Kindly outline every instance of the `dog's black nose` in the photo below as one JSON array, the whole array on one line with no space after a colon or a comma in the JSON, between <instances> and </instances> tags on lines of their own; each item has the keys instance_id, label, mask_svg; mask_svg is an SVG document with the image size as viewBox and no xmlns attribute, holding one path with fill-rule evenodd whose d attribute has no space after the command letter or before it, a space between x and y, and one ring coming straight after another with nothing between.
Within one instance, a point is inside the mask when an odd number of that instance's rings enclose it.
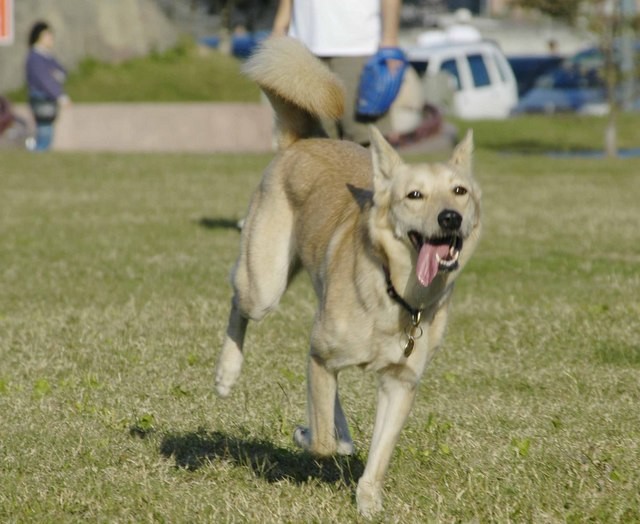
<instances>
[{"instance_id":1,"label":"dog's black nose","mask_svg":"<svg viewBox=\"0 0 640 524\"><path fill-rule=\"evenodd\" d=\"M445 230L450 231L454 231L458 230L461 226L462 222L462 216L457 212L453 210L443 210L438 216L438 222L441 227Z\"/></svg>"}]
</instances>

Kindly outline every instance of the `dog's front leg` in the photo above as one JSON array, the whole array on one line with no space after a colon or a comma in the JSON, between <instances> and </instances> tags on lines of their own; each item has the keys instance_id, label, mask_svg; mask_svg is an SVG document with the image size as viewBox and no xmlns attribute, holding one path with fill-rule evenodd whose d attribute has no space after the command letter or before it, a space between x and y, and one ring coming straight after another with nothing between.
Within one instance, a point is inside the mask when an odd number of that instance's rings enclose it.
<instances>
[{"instance_id":1,"label":"dog's front leg","mask_svg":"<svg viewBox=\"0 0 640 524\"><path fill-rule=\"evenodd\" d=\"M338 449L336 438L336 403L339 410L338 416L341 420L341 426L345 425L344 416L337 400L337 378L336 373L327 369L323 361L312 354L309 358L307 383L308 389L308 412L309 428L298 427L294 434L294 441L301 447L316 455L325 456L334 454Z\"/></svg>"},{"instance_id":2,"label":"dog's front leg","mask_svg":"<svg viewBox=\"0 0 640 524\"><path fill-rule=\"evenodd\" d=\"M368 517L373 515L382 509L382 494L383 480L389 465L392 454L413 403L416 393L416 384L399 379L387 372L381 375L378 390L378 403L374 428L368 459L364 472L358 483L356 494L358 509L361 514Z\"/></svg>"}]
</instances>

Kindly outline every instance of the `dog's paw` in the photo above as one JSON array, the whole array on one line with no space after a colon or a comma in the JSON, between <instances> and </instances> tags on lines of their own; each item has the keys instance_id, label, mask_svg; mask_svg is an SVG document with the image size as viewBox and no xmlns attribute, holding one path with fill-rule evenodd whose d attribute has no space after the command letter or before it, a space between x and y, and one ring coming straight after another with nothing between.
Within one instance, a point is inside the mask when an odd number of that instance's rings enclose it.
<instances>
[{"instance_id":1,"label":"dog's paw","mask_svg":"<svg viewBox=\"0 0 640 524\"><path fill-rule=\"evenodd\" d=\"M355 446L351 440L339 440L337 446L337 454L344 456L351 456L355 454Z\"/></svg>"},{"instance_id":2,"label":"dog's paw","mask_svg":"<svg viewBox=\"0 0 640 524\"><path fill-rule=\"evenodd\" d=\"M311 441L310 433L309 429L301 426L299 426L294 430L293 439L295 444L299 447L305 450L309 450L310 448Z\"/></svg>"},{"instance_id":3,"label":"dog's paw","mask_svg":"<svg viewBox=\"0 0 640 524\"><path fill-rule=\"evenodd\" d=\"M329 444L323 447L313 446L311 440L311 433L309 429L305 427L299 426L295 429L293 436L294 443L299 447L305 450L320 456L327 456L332 455L335 453L345 456L351 456L355 454L355 446L351 440L342 440L336 441L332 440Z\"/></svg>"},{"instance_id":4,"label":"dog's paw","mask_svg":"<svg viewBox=\"0 0 640 524\"><path fill-rule=\"evenodd\" d=\"M225 397L229 395L232 387L236 382L240 374L242 365L242 357L240 353L240 359L231 357L232 354L226 353L219 361L216 369L215 382L215 387L217 394L221 397Z\"/></svg>"},{"instance_id":5,"label":"dog's paw","mask_svg":"<svg viewBox=\"0 0 640 524\"><path fill-rule=\"evenodd\" d=\"M216 372L215 383L215 387L217 394L221 397L227 397L230 393L232 387L235 383L239 375L240 371L238 368L237 372L233 370L226 369L220 366L219 366Z\"/></svg>"},{"instance_id":6,"label":"dog's paw","mask_svg":"<svg viewBox=\"0 0 640 524\"><path fill-rule=\"evenodd\" d=\"M228 396L230 393L232 385L227 384L222 380L220 380L217 376L216 378L215 385L215 389L218 396L223 398Z\"/></svg>"},{"instance_id":7,"label":"dog's paw","mask_svg":"<svg viewBox=\"0 0 640 524\"><path fill-rule=\"evenodd\" d=\"M381 486L379 483L364 481L361 479L358 483L356 494L357 507L360 514L366 518L371 518L383 510L382 499L382 491Z\"/></svg>"}]
</instances>

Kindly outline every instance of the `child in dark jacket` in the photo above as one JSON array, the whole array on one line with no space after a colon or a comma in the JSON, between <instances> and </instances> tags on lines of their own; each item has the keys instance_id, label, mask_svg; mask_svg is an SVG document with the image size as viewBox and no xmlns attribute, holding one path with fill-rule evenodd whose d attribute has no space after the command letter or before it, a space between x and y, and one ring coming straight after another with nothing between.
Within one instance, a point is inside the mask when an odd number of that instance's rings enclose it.
<instances>
[{"instance_id":1,"label":"child in dark jacket","mask_svg":"<svg viewBox=\"0 0 640 524\"><path fill-rule=\"evenodd\" d=\"M69 105L70 101L69 97L65 94L63 87L67 74L63 66L53 57L52 52L54 44L53 32L46 22L38 22L32 27L29 37L29 52L26 63L26 78L29 96L29 101L36 124L36 133L35 150L42 151L49 149L53 139L53 125L58 113L59 106Z\"/></svg>"}]
</instances>

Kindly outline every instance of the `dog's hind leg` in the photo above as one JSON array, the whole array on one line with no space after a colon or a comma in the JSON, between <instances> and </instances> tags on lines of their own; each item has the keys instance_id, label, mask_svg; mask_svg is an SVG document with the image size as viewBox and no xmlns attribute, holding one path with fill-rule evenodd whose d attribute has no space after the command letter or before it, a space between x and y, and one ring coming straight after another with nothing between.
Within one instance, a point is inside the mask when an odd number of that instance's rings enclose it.
<instances>
[{"instance_id":1,"label":"dog's hind leg","mask_svg":"<svg viewBox=\"0 0 640 524\"><path fill-rule=\"evenodd\" d=\"M289 283L291 277L297 266L294 262L295 257L293 235L294 217L284 193L273 189L269 192L261 192L256 195L251 205L243 231L240 254L233 272L234 303L246 318L258 321L277 306Z\"/></svg>"},{"instance_id":2,"label":"dog's hind leg","mask_svg":"<svg viewBox=\"0 0 640 524\"><path fill-rule=\"evenodd\" d=\"M337 446L337 453L340 455L354 455L354 445L349 430L348 424L340 403L338 392L336 392L335 403L335 428L336 436L338 441Z\"/></svg>"},{"instance_id":3,"label":"dog's hind leg","mask_svg":"<svg viewBox=\"0 0 640 524\"><path fill-rule=\"evenodd\" d=\"M248 319L259 321L270 311L276 307L289 282L291 276L295 268L292 245L293 215L282 194L274 193L266 195L258 192L253 201L244 226L240 254L234 269L232 278L234 294L226 335L216 368L216 390L220 396L227 396L240 375L244 358L243 345Z\"/></svg>"},{"instance_id":4,"label":"dog's hind leg","mask_svg":"<svg viewBox=\"0 0 640 524\"><path fill-rule=\"evenodd\" d=\"M215 385L218 395L224 397L228 396L231 388L235 383L240 374L242 365L244 359L243 350L243 344L248 322L248 319L241 314L233 302L232 304L229 320L224 342L217 362L215 380Z\"/></svg>"}]
</instances>

